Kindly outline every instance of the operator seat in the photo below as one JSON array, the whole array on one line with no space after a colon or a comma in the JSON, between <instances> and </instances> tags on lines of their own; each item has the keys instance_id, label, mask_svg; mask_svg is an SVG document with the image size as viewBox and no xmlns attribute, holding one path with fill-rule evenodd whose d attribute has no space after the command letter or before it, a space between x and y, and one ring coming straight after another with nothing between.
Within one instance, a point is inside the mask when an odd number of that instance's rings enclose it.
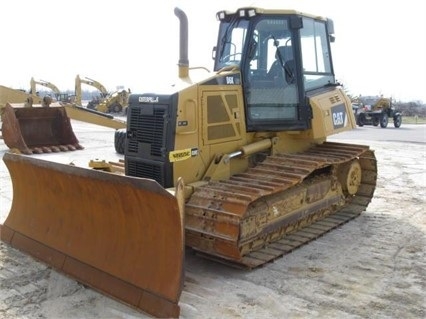
<instances>
[{"instance_id":1,"label":"operator seat","mask_svg":"<svg viewBox=\"0 0 426 319\"><path fill-rule=\"evenodd\" d=\"M293 57L293 52L291 46L281 46L277 48L275 56L275 60L271 66L267 74L268 78L273 80L279 86L283 85L287 85L295 83L295 63Z\"/></svg>"}]
</instances>

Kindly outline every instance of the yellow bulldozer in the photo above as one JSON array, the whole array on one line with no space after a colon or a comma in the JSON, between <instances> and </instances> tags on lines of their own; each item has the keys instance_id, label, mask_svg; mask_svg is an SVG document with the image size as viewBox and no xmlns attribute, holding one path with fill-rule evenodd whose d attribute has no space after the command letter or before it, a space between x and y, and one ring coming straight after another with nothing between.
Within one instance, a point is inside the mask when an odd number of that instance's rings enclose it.
<instances>
[{"instance_id":1,"label":"yellow bulldozer","mask_svg":"<svg viewBox=\"0 0 426 319\"><path fill-rule=\"evenodd\" d=\"M184 281L185 245L201 256L237 267L252 269L264 265L356 217L366 209L374 194L377 176L375 152L365 145L328 142L327 136L356 128L350 100L335 79L331 53L334 30L332 20L296 11L250 7L216 13L219 24L217 43L213 49L214 72L203 72L188 65L188 21L185 13L176 7L175 14L180 20L180 42L177 80L168 93L132 93L129 98L124 157L124 174L59 163L6 152L3 158L10 172L14 192L11 210L1 229L1 240L32 255L81 282L125 303L157 317L178 317L180 313L179 301Z\"/></svg>"}]
</instances>

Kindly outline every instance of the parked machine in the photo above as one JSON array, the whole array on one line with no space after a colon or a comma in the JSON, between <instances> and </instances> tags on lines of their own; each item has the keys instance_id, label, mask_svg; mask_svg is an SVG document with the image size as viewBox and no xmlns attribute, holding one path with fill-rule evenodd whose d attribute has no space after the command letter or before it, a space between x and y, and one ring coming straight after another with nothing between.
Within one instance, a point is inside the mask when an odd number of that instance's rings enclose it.
<instances>
[{"instance_id":1,"label":"parked machine","mask_svg":"<svg viewBox=\"0 0 426 319\"><path fill-rule=\"evenodd\" d=\"M374 153L368 146L327 142L327 136L356 128L350 100L335 79L330 44L334 38L332 20L291 10L273 10L257 8L242 8L235 12L221 11L217 13L219 24L217 44L214 48L214 72L201 73L190 68L188 58L188 21L184 12L176 7L175 12L180 21L179 78L168 92L131 94L129 100L124 155L124 175L54 162L8 153L3 157L12 178L14 193L12 208L1 229L1 240L34 256L90 286L157 317L178 317L180 311L179 302L184 280L184 245L191 247L196 254L234 266L253 269L274 260L357 216L366 209L374 194L377 176L377 165Z\"/></svg>"},{"instance_id":2,"label":"parked machine","mask_svg":"<svg viewBox=\"0 0 426 319\"><path fill-rule=\"evenodd\" d=\"M120 90L110 94L102 101L97 104L95 108L97 111L105 113L117 113L126 112L128 104L129 92L129 91L124 90Z\"/></svg>"},{"instance_id":3,"label":"parked machine","mask_svg":"<svg viewBox=\"0 0 426 319\"><path fill-rule=\"evenodd\" d=\"M37 89L37 85L40 85L48 88L52 90L54 97L55 100L60 103L71 103L71 96L67 93L61 92L58 88L57 86L50 82L42 80L36 81L32 76L30 83L30 92L33 94L39 95ZM45 99L45 97L41 97L41 102L42 106L48 106L52 101L53 100Z\"/></svg>"},{"instance_id":4,"label":"parked machine","mask_svg":"<svg viewBox=\"0 0 426 319\"><path fill-rule=\"evenodd\" d=\"M75 96L76 94L75 103L76 105L81 106L82 104L82 92L81 85L84 84L94 87L99 90L100 94L99 96L93 99L87 104L86 108L98 111L104 113L119 113L123 111L127 108L129 92L125 90L122 90L111 93L108 92L104 85L103 85L98 81L86 77L82 80L78 74L75 80Z\"/></svg>"},{"instance_id":5,"label":"parked machine","mask_svg":"<svg viewBox=\"0 0 426 319\"><path fill-rule=\"evenodd\" d=\"M100 94L98 98L93 99L88 103L87 108L90 109L96 109L96 106L105 99L108 95L109 94L105 86L98 81L91 79L87 77L81 79L79 75L77 75L75 79L75 104L78 106L82 106L82 84L85 84L93 87L99 90Z\"/></svg>"},{"instance_id":6,"label":"parked machine","mask_svg":"<svg viewBox=\"0 0 426 319\"><path fill-rule=\"evenodd\" d=\"M381 128L387 128L389 120L392 120L395 128L399 128L402 123L402 116L401 112L395 109L390 98L385 98L381 97L372 105L363 105L362 107L358 107L356 111L356 120L357 124L361 127L365 125L371 125L376 126L380 125Z\"/></svg>"}]
</instances>

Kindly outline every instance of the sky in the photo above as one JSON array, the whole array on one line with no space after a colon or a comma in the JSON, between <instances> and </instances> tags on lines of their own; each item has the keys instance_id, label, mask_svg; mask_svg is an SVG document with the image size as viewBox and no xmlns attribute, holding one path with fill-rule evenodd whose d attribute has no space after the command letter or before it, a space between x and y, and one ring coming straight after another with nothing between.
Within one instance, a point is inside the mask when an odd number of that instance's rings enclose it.
<instances>
[{"instance_id":1,"label":"sky","mask_svg":"<svg viewBox=\"0 0 426 319\"><path fill-rule=\"evenodd\" d=\"M360 0L265 0L261 1L221 0L208 1L184 0L136 1L132 0L16 0L0 2L0 26L2 43L0 57L0 84L12 88L29 90L31 78L52 82L61 90L74 90L75 75L92 78L103 84L108 90L113 91L120 85L129 88L136 93L153 92L158 85L171 83L178 76L179 44L179 22L173 11L177 6L187 14L189 26L189 67L201 66L213 70L212 49L215 44L218 25L215 15L220 10L233 10L246 6L291 9L328 17L334 20L336 40L332 45L332 53L336 77L350 95L383 95L401 101L426 101L426 21L424 14L423 1L415 0L374 1ZM97 90L88 86L85 90Z\"/></svg>"}]
</instances>

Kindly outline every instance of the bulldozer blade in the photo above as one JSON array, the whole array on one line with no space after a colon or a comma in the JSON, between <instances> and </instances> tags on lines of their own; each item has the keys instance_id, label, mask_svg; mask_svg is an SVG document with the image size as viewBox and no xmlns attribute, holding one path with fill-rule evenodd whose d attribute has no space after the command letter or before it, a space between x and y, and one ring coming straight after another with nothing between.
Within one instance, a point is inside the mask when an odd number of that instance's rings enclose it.
<instances>
[{"instance_id":1,"label":"bulldozer blade","mask_svg":"<svg viewBox=\"0 0 426 319\"><path fill-rule=\"evenodd\" d=\"M13 191L13 199L10 212L3 225L0 225L0 239L6 243L33 256L45 263L87 285L126 304L158 317L178 317L180 312L178 302L183 288L184 272L184 222L183 211L184 201L183 182L179 181L175 196L163 188L155 181L148 179L129 177L106 172L43 160L28 156L9 152L2 156L11 176Z\"/></svg>"},{"instance_id":2,"label":"bulldozer blade","mask_svg":"<svg viewBox=\"0 0 426 319\"><path fill-rule=\"evenodd\" d=\"M30 155L36 153L38 154L65 151L70 151L83 149L73 131L70 120L64 107L30 107L26 108L18 107L15 108L7 103L4 109L3 116L2 133L5 144L11 149L15 149L24 154Z\"/></svg>"}]
</instances>

